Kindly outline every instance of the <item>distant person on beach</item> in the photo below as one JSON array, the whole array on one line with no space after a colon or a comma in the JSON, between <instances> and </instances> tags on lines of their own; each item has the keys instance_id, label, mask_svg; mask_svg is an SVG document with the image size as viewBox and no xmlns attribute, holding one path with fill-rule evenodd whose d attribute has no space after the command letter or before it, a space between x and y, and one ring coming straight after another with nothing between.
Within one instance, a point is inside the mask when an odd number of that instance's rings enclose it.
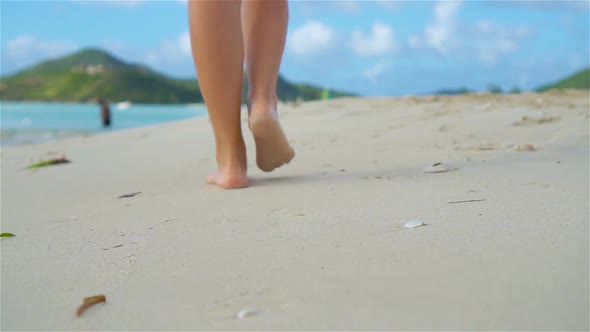
<instances>
[{"instance_id":1,"label":"distant person on beach","mask_svg":"<svg viewBox=\"0 0 590 332\"><path fill-rule=\"evenodd\" d=\"M245 64L249 88L247 102L249 118L248 123L256 144L256 157L257 165L261 170L269 172L291 161L295 154L288 142L278 119L276 87L281 60L285 44L288 19L288 0L235 0L231 1L188 1L190 32L193 56L200 86L208 111L215 138L216 150L217 170L206 177L206 182L226 189L248 187L246 151L241 129L240 117L243 70Z\"/></svg>"},{"instance_id":2,"label":"distant person on beach","mask_svg":"<svg viewBox=\"0 0 590 332\"><path fill-rule=\"evenodd\" d=\"M99 99L99 104L101 107L101 115L102 123L103 127L109 127L111 124L111 112L109 106L109 105L103 98Z\"/></svg>"}]
</instances>

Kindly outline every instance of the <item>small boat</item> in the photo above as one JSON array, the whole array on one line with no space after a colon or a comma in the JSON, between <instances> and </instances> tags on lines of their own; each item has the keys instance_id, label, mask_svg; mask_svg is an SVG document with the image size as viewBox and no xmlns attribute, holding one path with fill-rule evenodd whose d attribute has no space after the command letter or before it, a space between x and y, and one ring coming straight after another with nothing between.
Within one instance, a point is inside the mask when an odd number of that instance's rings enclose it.
<instances>
[{"instance_id":1,"label":"small boat","mask_svg":"<svg viewBox=\"0 0 590 332\"><path fill-rule=\"evenodd\" d=\"M132 103L129 101L124 101L116 104L116 109L119 110L125 110L131 107Z\"/></svg>"}]
</instances>

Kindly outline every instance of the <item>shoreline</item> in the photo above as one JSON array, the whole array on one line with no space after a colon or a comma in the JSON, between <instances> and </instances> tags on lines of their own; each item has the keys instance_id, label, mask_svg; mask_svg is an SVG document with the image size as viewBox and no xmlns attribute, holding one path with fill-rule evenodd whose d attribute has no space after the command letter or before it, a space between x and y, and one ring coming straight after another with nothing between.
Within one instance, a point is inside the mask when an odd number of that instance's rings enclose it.
<instances>
[{"instance_id":1,"label":"shoreline","mask_svg":"<svg viewBox=\"0 0 590 332\"><path fill-rule=\"evenodd\" d=\"M70 101L64 100L60 101L54 100L8 100L0 99L0 104L5 102L10 103L37 103L42 104L46 103L51 104L86 104L97 105L97 101ZM163 105L176 106L184 105L191 106L205 107L205 103L139 103L131 102L131 104L136 105L159 106ZM115 105L124 101L111 101L108 105Z\"/></svg>"},{"instance_id":2,"label":"shoreline","mask_svg":"<svg viewBox=\"0 0 590 332\"><path fill-rule=\"evenodd\" d=\"M103 133L99 131L82 130L70 129L72 130L62 129L0 129L0 138L1 136L0 145L1 147L29 145L42 144L41 143L79 137L86 137Z\"/></svg>"},{"instance_id":3,"label":"shoreline","mask_svg":"<svg viewBox=\"0 0 590 332\"><path fill-rule=\"evenodd\" d=\"M174 106L150 104L151 105L136 104L124 109L118 109L113 103L111 112L115 122L109 127L103 127L98 116L100 109L94 105L79 103L43 103L14 102L10 103L2 103L2 126L0 130L2 146L30 144L69 137L93 135L132 128L136 128L154 125L205 115L207 110L203 105L189 104L179 104Z\"/></svg>"}]
</instances>

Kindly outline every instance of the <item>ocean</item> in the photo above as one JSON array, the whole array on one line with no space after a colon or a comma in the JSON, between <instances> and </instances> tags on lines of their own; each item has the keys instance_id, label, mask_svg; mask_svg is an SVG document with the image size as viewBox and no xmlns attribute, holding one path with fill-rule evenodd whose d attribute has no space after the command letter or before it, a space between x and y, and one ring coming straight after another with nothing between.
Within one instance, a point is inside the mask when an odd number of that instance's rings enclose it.
<instances>
[{"instance_id":1,"label":"ocean","mask_svg":"<svg viewBox=\"0 0 590 332\"><path fill-rule=\"evenodd\" d=\"M2 145L28 144L61 138L152 125L206 115L206 109L203 105L181 104L170 105L124 104L110 104L112 122L110 128L103 128L101 124L100 111L100 105L92 103L56 103L34 102L0 102L0 128Z\"/></svg>"}]
</instances>

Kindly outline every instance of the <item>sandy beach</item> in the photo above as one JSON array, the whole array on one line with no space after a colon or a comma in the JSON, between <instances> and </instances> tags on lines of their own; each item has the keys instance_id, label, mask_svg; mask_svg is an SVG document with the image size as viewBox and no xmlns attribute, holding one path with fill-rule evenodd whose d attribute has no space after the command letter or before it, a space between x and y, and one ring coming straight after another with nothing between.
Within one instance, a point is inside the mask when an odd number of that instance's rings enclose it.
<instances>
[{"instance_id":1,"label":"sandy beach","mask_svg":"<svg viewBox=\"0 0 590 332\"><path fill-rule=\"evenodd\" d=\"M341 99L282 106L282 123L297 154L292 163L268 175L255 168L254 144L244 121L252 187L228 192L203 183L203 177L215 167L213 139L207 117L155 126L37 144L1 148L1 231L15 233L15 238L1 238L1 330L589 330L589 91L565 91L540 94L442 96ZM84 297L104 293L107 302L92 306L79 319L74 313ZM22 169L33 162L65 155L72 163L33 170ZM450 171L424 174L425 167L441 162ZM409 220L422 220L427 225L410 229L402 226ZM517 151L529 143L536 151ZM117 197L138 192L134 197Z\"/></svg>"}]
</instances>

